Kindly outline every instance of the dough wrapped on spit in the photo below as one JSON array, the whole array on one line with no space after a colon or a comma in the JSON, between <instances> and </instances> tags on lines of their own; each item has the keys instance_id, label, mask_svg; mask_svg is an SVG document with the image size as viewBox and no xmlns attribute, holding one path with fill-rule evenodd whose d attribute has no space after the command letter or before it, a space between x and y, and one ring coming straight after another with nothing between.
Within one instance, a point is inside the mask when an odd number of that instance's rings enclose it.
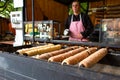
<instances>
[{"instance_id":1,"label":"dough wrapped on spit","mask_svg":"<svg viewBox=\"0 0 120 80\"><path fill-rule=\"evenodd\" d=\"M64 54L60 54L49 58L48 61L53 62L61 62L65 59L78 53L86 49L84 47L80 47L74 50L68 51L70 52L65 52Z\"/></svg>"},{"instance_id":2,"label":"dough wrapped on spit","mask_svg":"<svg viewBox=\"0 0 120 80\"><path fill-rule=\"evenodd\" d=\"M53 46L55 44L46 44L48 45L34 47L28 48L20 49L16 51L16 54L19 54L24 55L22 54L26 52L29 51L36 49L43 48L49 46Z\"/></svg>"},{"instance_id":3,"label":"dough wrapped on spit","mask_svg":"<svg viewBox=\"0 0 120 80\"><path fill-rule=\"evenodd\" d=\"M48 46L43 47L39 48L33 50L27 51L24 53L23 54L23 55L28 56L33 56L39 54L43 54L44 53L53 51L61 49L62 46L59 44L58 45Z\"/></svg>"},{"instance_id":4,"label":"dough wrapped on spit","mask_svg":"<svg viewBox=\"0 0 120 80\"><path fill-rule=\"evenodd\" d=\"M73 46L71 47L70 47L63 49L58 50L46 53L39 55L38 55L34 58L41 59L45 59L46 60L51 57L54 56L67 52L71 50L73 50L79 47L77 46Z\"/></svg>"},{"instance_id":5,"label":"dough wrapped on spit","mask_svg":"<svg viewBox=\"0 0 120 80\"><path fill-rule=\"evenodd\" d=\"M65 60L62 61L62 64L73 65L74 65L81 61L93 53L97 50L97 47L92 47L90 48L89 48L77 54L65 59Z\"/></svg>"},{"instance_id":6,"label":"dough wrapped on spit","mask_svg":"<svg viewBox=\"0 0 120 80\"><path fill-rule=\"evenodd\" d=\"M79 63L79 66L87 67L87 68L91 67L100 60L107 54L107 48L102 48L100 49L94 53L92 54L88 57Z\"/></svg>"}]
</instances>

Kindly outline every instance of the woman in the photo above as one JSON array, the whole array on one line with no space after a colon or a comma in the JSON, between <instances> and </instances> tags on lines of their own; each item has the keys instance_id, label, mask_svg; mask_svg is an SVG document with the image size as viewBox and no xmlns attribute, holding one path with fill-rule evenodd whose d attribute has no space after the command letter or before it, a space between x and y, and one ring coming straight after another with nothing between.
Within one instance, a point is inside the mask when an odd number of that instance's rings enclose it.
<instances>
[{"instance_id":1,"label":"woman","mask_svg":"<svg viewBox=\"0 0 120 80\"><path fill-rule=\"evenodd\" d=\"M80 12L80 5L79 1L76 0L72 2L72 6L73 14L68 16L68 18L65 24L66 29L69 30L70 33L68 34L70 35L69 38L70 41L88 41L87 37L93 32L93 25L88 15L81 13Z\"/></svg>"}]
</instances>

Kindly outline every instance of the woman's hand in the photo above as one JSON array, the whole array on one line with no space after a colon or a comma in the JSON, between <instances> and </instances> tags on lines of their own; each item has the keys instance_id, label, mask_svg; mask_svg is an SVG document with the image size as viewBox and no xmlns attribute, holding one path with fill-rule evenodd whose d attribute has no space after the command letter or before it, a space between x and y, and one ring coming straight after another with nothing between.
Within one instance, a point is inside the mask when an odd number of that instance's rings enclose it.
<instances>
[{"instance_id":1,"label":"woman's hand","mask_svg":"<svg viewBox=\"0 0 120 80\"><path fill-rule=\"evenodd\" d=\"M70 33L69 29L65 29L63 34L66 36L69 35L69 31Z\"/></svg>"},{"instance_id":2,"label":"woman's hand","mask_svg":"<svg viewBox=\"0 0 120 80\"><path fill-rule=\"evenodd\" d=\"M77 35L78 40L79 39L82 39L83 37L81 33Z\"/></svg>"}]
</instances>

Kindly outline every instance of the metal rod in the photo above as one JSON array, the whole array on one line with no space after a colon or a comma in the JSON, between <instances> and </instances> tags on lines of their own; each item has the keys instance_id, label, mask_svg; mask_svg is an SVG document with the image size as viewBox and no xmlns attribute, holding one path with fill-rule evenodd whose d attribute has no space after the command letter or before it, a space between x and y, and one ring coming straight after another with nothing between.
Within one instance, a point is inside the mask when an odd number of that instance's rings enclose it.
<instances>
[{"instance_id":1,"label":"metal rod","mask_svg":"<svg viewBox=\"0 0 120 80\"><path fill-rule=\"evenodd\" d=\"M23 4L22 11L22 16L23 20L22 18L23 22L22 24L23 28L23 42L25 39L25 35L24 37L25 33L25 29L24 25L25 27L24 21L27 21L25 20L26 18L26 7L25 3L26 5L26 0L23 0Z\"/></svg>"},{"instance_id":2,"label":"metal rod","mask_svg":"<svg viewBox=\"0 0 120 80\"><path fill-rule=\"evenodd\" d=\"M54 38L54 24L53 26L54 22L52 19L51 23L52 27L52 32L53 30L52 35L52 41Z\"/></svg>"},{"instance_id":3,"label":"metal rod","mask_svg":"<svg viewBox=\"0 0 120 80\"><path fill-rule=\"evenodd\" d=\"M32 0L32 22L33 34L33 38L32 42L33 44L35 40L34 35L35 37L34 28L34 0Z\"/></svg>"},{"instance_id":4,"label":"metal rod","mask_svg":"<svg viewBox=\"0 0 120 80\"><path fill-rule=\"evenodd\" d=\"M61 32L61 22L59 25L59 28L58 32L59 34L58 35L60 39L61 34L60 30Z\"/></svg>"},{"instance_id":5,"label":"metal rod","mask_svg":"<svg viewBox=\"0 0 120 80\"><path fill-rule=\"evenodd\" d=\"M27 0L24 0L24 18L25 16L24 20L27 21L27 10L26 6Z\"/></svg>"}]
</instances>

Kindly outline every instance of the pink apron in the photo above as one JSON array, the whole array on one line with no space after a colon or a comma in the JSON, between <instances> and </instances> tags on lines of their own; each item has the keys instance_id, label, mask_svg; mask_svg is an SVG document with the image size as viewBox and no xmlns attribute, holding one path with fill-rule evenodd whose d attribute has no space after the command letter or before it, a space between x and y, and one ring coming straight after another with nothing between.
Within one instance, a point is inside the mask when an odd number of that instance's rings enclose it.
<instances>
[{"instance_id":1,"label":"pink apron","mask_svg":"<svg viewBox=\"0 0 120 80\"><path fill-rule=\"evenodd\" d=\"M80 33L85 31L85 29L82 23L82 19L80 14L80 21L74 21L73 23L73 16L72 14L70 27L69 29L70 31L70 35L69 40L72 41L89 41L87 39L79 38L77 38L77 35L80 34Z\"/></svg>"}]
</instances>

